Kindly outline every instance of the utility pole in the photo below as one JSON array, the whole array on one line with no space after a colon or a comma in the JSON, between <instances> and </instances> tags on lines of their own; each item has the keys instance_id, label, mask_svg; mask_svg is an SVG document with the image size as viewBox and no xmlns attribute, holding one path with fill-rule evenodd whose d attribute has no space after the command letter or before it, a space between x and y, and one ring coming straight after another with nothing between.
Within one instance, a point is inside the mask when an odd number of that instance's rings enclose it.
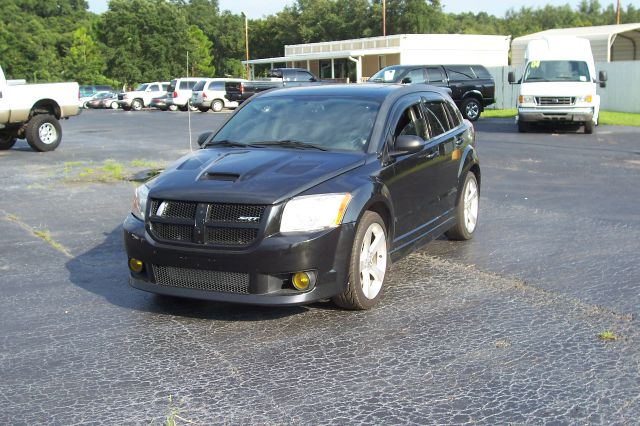
<instances>
[{"instance_id":1,"label":"utility pole","mask_svg":"<svg viewBox=\"0 0 640 426\"><path fill-rule=\"evenodd\" d=\"M383 36L386 36L386 0L382 0L383 12Z\"/></svg>"},{"instance_id":2,"label":"utility pole","mask_svg":"<svg viewBox=\"0 0 640 426\"><path fill-rule=\"evenodd\" d=\"M618 0L617 3L616 20L616 24L620 25L620 19L621 7L620 0Z\"/></svg>"},{"instance_id":3,"label":"utility pole","mask_svg":"<svg viewBox=\"0 0 640 426\"><path fill-rule=\"evenodd\" d=\"M246 60L249 61L249 50L248 29L248 19L247 14L243 12L243 14L245 18L245 40L246 56ZM248 62L247 61L246 68L246 79L249 80L250 78L250 66Z\"/></svg>"}]
</instances>

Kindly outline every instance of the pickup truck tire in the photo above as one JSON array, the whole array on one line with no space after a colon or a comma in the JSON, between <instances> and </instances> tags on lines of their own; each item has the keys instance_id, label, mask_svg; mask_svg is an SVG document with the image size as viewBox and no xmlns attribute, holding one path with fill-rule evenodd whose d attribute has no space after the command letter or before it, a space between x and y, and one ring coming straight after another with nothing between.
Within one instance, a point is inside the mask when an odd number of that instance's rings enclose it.
<instances>
[{"instance_id":1,"label":"pickup truck tire","mask_svg":"<svg viewBox=\"0 0 640 426\"><path fill-rule=\"evenodd\" d=\"M480 116L482 108L479 101L474 98L468 98L462 102L462 112L464 117L470 121L476 121Z\"/></svg>"},{"instance_id":2,"label":"pickup truck tire","mask_svg":"<svg viewBox=\"0 0 640 426\"><path fill-rule=\"evenodd\" d=\"M215 112L220 112L222 111L224 107L224 102L221 100L217 99L213 101L211 105L211 110Z\"/></svg>"},{"instance_id":3,"label":"pickup truck tire","mask_svg":"<svg viewBox=\"0 0 640 426\"><path fill-rule=\"evenodd\" d=\"M349 276L346 289L340 294L332 298L333 302L340 307L353 310L365 310L374 307L379 301L384 290L384 278L388 261L387 238L387 233L384 221L376 212L366 211L358 224L355 234L349 266Z\"/></svg>"},{"instance_id":4,"label":"pickup truck tire","mask_svg":"<svg viewBox=\"0 0 640 426\"><path fill-rule=\"evenodd\" d=\"M34 116L33 116L27 124L25 133L27 141L34 150L41 152L51 151L55 150L61 141L62 134L62 130L58 121L53 115L47 114L39 114Z\"/></svg>"},{"instance_id":5,"label":"pickup truck tire","mask_svg":"<svg viewBox=\"0 0 640 426\"><path fill-rule=\"evenodd\" d=\"M593 133L594 125L592 121L586 121L584 125L584 133L587 134L591 134Z\"/></svg>"},{"instance_id":6,"label":"pickup truck tire","mask_svg":"<svg viewBox=\"0 0 640 426\"><path fill-rule=\"evenodd\" d=\"M530 129L530 124L521 120L518 120L518 132L521 133L525 133L529 131Z\"/></svg>"},{"instance_id":7,"label":"pickup truck tire","mask_svg":"<svg viewBox=\"0 0 640 426\"><path fill-rule=\"evenodd\" d=\"M142 100L138 99L134 99L132 102L131 107L131 109L135 111L139 111L143 108L143 104Z\"/></svg>"},{"instance_id":8,"label":"pickup truck tire","mask_svg":"<svg viewBox=\"0 0 640 426\"><path fill-rule=\"evenodd\" d=\"M17 138L15 133L16 132L7 130L4 130L0 131L0 150L7 150L11 148L16 142Z\"/></svg>"}]
</instances>

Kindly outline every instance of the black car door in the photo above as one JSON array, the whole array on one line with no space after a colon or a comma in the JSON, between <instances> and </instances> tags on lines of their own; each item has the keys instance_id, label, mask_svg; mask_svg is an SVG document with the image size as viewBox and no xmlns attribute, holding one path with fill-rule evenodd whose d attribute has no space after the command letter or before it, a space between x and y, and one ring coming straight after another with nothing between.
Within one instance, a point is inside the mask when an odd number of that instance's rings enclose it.
<instances>
[{"instance_id":1,"label":"black car door","mask_svg":"<svg viewBox=\"0 0 640 426\"><path fill-rule=\"evenodd\" d=\"M438 202L438 186L433 183L438 180L439 168L439 144L427 142L420 151L412 153L402 153L394 151L394 144L397 137L401 135L416 135L429 141L429 135L421 97L417 92L400 99L392 110L386 137L387 149L391 157L389 167L391 171L380 175L383 182L389 190L394 212L394 225L395 231L393 247L397 249L417 242L432 230L434 215Z\"/></svg>"}]
</instances>

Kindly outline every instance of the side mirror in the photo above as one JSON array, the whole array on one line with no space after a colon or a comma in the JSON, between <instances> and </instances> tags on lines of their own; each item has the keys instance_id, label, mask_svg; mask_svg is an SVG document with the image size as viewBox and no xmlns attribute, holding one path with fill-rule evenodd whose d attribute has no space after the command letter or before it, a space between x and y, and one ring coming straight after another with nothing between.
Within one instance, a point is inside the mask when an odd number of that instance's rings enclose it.
<instances>
[{"instance_id":1,"label":"side mirror","mask_svg":"<svg viewBox=\"0 0 640 426\"><path fill-rule=\"evenodd\" d=\"M214 132L206 132L201 134L200 134L197 141L198 145L201 147L213 136Z\"/></svg>"},{"instance_id":2,"label":"side mirror","mask_svg":"<svg viewBox=\"0 0 640 426\"><path fill-rule=\"evenodd\" d=\"M514 84L515 82L515 73L512 71L511 70L508 74L508 81L510 84Z\"/></svg>"},{"instance_id":3,"label":"side mirror","mask_svg":"<svg viewBox=\"0 0 640 426\"><path fill-rule=\"evenodd\" d=\"M412 82L411 78L410 77L406 77L402 79L401 83L404 84L411 84Z\"/></svg>"},{"instance_id":4,"label":"side mirror","mask_svg":"<svg viewBox=\"0 0 640 426\"><path fill-rule=\"evenodd\" d=\"M606 82L608 79L607 72L601 70L599 73L599 79L600 87L602 88L606 87Z\"/></svg>"},{"instance_id":5,"label":"side mirror","mask_svg":"<svg viewBox=\"0 0 640 426\"><path fill-rule=\"evenodd\" d=\"M400 155L417 152L421 150L426 144L425 140L419 136L413 135L401 135L396 138L395 144L394 151L391 155Z\"/></svg>"}]
</instances>

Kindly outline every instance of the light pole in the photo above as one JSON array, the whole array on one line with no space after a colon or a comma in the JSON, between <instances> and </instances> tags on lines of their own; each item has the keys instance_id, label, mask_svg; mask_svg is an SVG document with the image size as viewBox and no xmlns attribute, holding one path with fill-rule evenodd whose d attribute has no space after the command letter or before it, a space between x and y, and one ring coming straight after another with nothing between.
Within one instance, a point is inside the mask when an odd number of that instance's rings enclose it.
<instances>
[{"instance_id":1,"label":"light pole","mask_svg":"<svg viewBox=\"0 0 640 426\"><path fill-rule=\"evenodd\" d=\"M243 17L244 15L245 23L245 41L246 59L247 63L246 64L246 77L248 81L250 78L250 66L248 62L249 60L249 50L248 29L248 18L246 13L242 12Z\"/></svg>"},{"instance_id":2,"label":"light pole","mask_svg":"<svg viewBox=\"0 0 640 426\"><path fill-rule=\"evenodd\" d=\"M383 11L383 36L386 36L386 0L384 0L382 1Z\"/></svg>"}]
</instances>

